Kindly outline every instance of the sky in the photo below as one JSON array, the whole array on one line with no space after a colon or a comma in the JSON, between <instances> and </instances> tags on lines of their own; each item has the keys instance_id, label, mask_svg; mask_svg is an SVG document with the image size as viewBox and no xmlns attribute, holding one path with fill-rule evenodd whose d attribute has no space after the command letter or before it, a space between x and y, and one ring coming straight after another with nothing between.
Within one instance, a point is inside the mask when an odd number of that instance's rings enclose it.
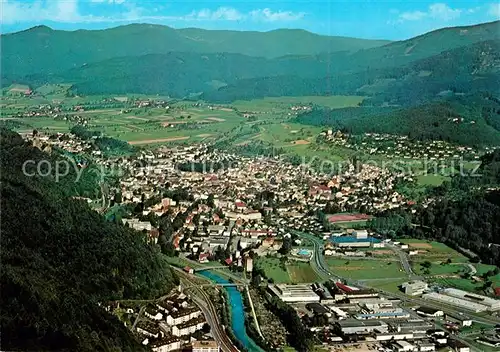
<instances>
[{"instance_id":1,"label":"sky","mask_svg":"<svg viewBox=\"0 0 500 352\"><path fill-rule=\"evenodd\" d=\"M223 1L201 0L6 0L0 0L1 33L20 31L38 25L46 25L55 29L73 30L82 29L103 29L131 23L150 23L166 25L176 28L195 27L209 29L251 30L266 31L281 28L298 28L321 34L376 39L403 40L436 29L445 27L476 24L500 19L500 3L483 0L449 0L445 2L422 0L399 1L393 0L296 0L289 1L277 0L257 1L239 0Z\"/></svg>"}]
</instances>

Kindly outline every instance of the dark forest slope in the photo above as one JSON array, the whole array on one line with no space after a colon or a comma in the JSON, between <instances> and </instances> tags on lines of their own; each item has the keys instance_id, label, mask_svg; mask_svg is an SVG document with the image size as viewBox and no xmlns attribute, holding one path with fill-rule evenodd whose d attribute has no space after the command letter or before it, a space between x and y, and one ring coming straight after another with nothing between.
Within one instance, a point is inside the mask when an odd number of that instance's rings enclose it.
<instances>
[{"instance_id":1,"label":"dark forest slope","mask_svg":"<svg viewBox=\"0 0 500 352\"><path fill-rule=\"evenodd\" d=\"M2 129L0 137L2 142L0 158L1 176L1 263L1 306L2 350L47 350L86 351L107 350L138 351L143 350L122 323L98 306L99 302L124 298L156 297L170 290L176 281L169 267L163 262L156 248L146 244L141 234L130 229L107 222L84 202L64 197L68 190L67 185L75 180L75 173L68 175L69 181L57 185L51 177L26 177L21 170L25 160L48 160L54 164L54 158L28 145L15 133Z\"/></svg>"}]
</instances>

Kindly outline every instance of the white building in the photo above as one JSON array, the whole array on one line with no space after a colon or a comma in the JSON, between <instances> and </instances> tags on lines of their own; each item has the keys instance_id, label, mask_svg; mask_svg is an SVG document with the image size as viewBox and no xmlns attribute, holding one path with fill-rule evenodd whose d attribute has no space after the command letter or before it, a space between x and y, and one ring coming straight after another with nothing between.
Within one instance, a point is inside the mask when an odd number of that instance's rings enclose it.
<instances>
[{"instance_id":1,"label":"white building","mask_svg":"<svg viewBox=\"0 0 500 352\"><path fill-rule=\"evenodd\" d=\"M195 333L197 331L202 329L204 324L205 324L205 320L204 319L200 317L178 325L172 327L172 334L175 336L183 336Z\"/></svg>"},{"instance_id":2,"label":"white building","mask_svg":"<svg viewBox=\"0 0 500 352\"><path fill-rule=\"evenodd\" d=\"M442 293L448 296L454 297L472 302L481 305L486 306L488 310L493 311L500 310L500 300L495 299L485 296L479 295L464 291L452 288L448 288L444 290L443 289Z\"/></svg>"},{"instance_id":3,"label":"white building","mask_svg":"<svg viewBox=\"0 0 500 352\"><path fill-rule=\"evenodd\" d=\"M279 298L284 302L320 302L320 296L315 293L312 288L307 285L294 285L278 284L276 285L269 285L269 289Z\"/></svg>"},{"instance_id":4,"label":"white building","mask_svg":"<svg viewBox=\"0 0 500 352\"><path fill-rule=\"evenodd\" d=\"M407 352L418 351L418 347L406 341L402 340L400 341L398 341L393 344L394 348L395 351L400 352Z\"/></svg>"},{"instance_id":5,"label":"white building","mask_svg":"<svg viewBox=\"0 0 500 352\"><path fill-rule=\"evenodd\" d=\"M166 320L167 324L171 326L178 325L189 321L192 319L197 318L201 315L201 311L196 307L192 307L192 308L183 309L171 312L167 317Z\"/></svg>"},{"instance_id":6,"label":"white building","mask_svg":"<svg viewBox=\"0 0 500 352\"><path fill-rule=\"evenodd\" d=\"M388 325L384 322L378 320L372 321L346 320L341 320L336 323L340 328L343 333L347 335L354 334L369 334L374 332L383 333L388 333L389 331Z\"/></svg>"},{"instance_id":7,"label":"white building","mask_svg":"<svg viewBox=\"0 0 500 352\"><path fill-rule=\"evenodd\" d=\"M402 284L402 287L407 295L413 295L411 296L421 295L425 292L424 291L428 289L428 285L426 282L417 280L415 281L407 282Z\"/></svg>"},{"instance_id":8,"label":"white building","mask_svg":"<svg viewBox=\"0 0 500 352\"><path fill-rule=\"evenodd\" d=\"M476 312L480 312L487 311L488 307L482 304L475 303L470 301L450 296L434 292L423 294L422 298L431 300L451 305Z\"/></svg>"}]
</instances>

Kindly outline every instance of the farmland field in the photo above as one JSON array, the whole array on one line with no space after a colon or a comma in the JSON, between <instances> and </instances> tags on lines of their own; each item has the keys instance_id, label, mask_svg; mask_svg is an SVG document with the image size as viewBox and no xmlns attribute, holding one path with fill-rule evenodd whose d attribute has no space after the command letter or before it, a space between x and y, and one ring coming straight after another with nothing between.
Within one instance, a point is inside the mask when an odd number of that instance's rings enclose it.
<instances>
[{"instance_id":1,"label":"farmland field","mask_svg":"<svg viewBox=\"0 0 500 352\"><path fill-rule=\"evenodd\" d=\"M345 259L327 259L327 263L332 271L344 277L359 280L377 279L407 277L401 266L399 261L390 261L357 259L353 260Z\"/></svg>"},{"instance_id":2,"label":"farmland field","mask_svg":"<svg viewBox=\"0 0 500 352\"><path fill-rule=\"evenodd\" d=\"M309 263L299 262L294 262L287 265L287 269L290 279L292 283L311 283L317 281L318 277L312 268Z\"/></svg>"},{"instance_id":3,"label":"farmland field","mask_svg":"<svg viewBox=\"0 0 500 352\"><path fill-rule=\"evenodd\" d=\"M311 267L309 263L303 262L288 262L285 267L281 264L280 259L273 257L259 257L257 260L257 266L263 269L267 277L271 279L276 283L310 283L319 279Z\"/></svg>"},{"instance_id":4,"label":"farmland field","mask_svg":"<svg viewBox=\"0 0 500 352\"><path fill-rule=\"evenodd\" d=\"M401 279L394 279L371 281L367 281L367 285L374 288L385 291L395 293L399 293L401 292L399 288L400 285L409 280L405 279L407 278Z\"/></svg>"}]
</instances>

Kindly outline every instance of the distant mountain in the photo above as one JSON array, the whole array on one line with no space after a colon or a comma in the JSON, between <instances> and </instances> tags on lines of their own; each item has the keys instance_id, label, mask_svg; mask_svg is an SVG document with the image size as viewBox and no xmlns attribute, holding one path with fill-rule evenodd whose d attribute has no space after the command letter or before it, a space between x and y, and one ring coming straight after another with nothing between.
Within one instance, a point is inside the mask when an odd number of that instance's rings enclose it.
<instances>
[{"instance_id":1,"label":"distant mountain","mask_svg":"<svg viewBox=\"0 0 500 352\"><path fill-rule=\"evenodd\" d=\"M500 70L500 39L485 41L447 51L400 66L374 69L367 67L363 70L351 73L347 72L320 78L306 78L290 73L280 76L259 77L250 79L242 79L215 91L205 92L204 99L212 101L229 102L239 99L249 99L272 96L351 94L357 94L372 97L364 102L369 105L409 105L421 103L446 95L459 94L468 94L478 92L498 92L500 88L500 81L498 77Z\"/></svg>"},{"instance_id":2,"label":"distant mountain","mask_svg":"<svg viewBox=\"0 0 500 352\"><path fill-rule=\"evenodd\" d=\"M215 31L192 28L184 29L174 29L166 26L145 24L133 24L104 30L86 30L68 31L54 30L45 26L39 26L20 32L2 35L2 75L18 77L34 73L58 73L72 68L113 58L131 56L138 56L150 54L165 54L171 52L206 53L232 53L271 58L289 55L314 55L324 52L355 51L380 46L390 41L324 36L301 30L280 29L268 32Z\"/></svg>"},{"instance_id":3,"label":"distant mountain","mask_svg":"<svg viewBox=\"0 0 500 352\"><path fill-rule=\"evenodd\" d=\"M199 43L211 50L222 50L224 45L215 45L215 38L226 44L233 38L261 36L267 40L251 46L251 41L238 42L233 49L267 52L269 42L280 46L287 41L275 39L286 34L305 35L332 41L340 38L318 36L304 31L281 30L264 33L254 32L209 31L194 29L175 30L164 26L132 25L101 31L78 31L74 32L54 31L45 26L2 37L7 48L2 64L3 85L13 81L33 85L41 85L47 82L72 83L79 94L141 93L152 94L160 93L180 97L203 93L203 97L208 100L229 102L235 99L285 95L359 94L378 97L372 101L395 101L396 105L410 99L427 99L457 82L456 75L461 80L489 76L482 70L473 73L472 62L479 61L483 43L494 56L498 54L498 33L500 21L473 26L440 29L408 40L353 52L346 51L325 53L314 55L291 55L274 58L255 57L236 53L199 53ZM493 81L489 80L475 80L464 86L480 90L487 87ZM304 42L289 40L297 50L312 50L312 39ZM89 57L95 60L110 55L119 56L96 62L89 62L64 71L64 67L73 66ZM419 97L406 90L414 84L418 88L413 91L426 93ZM34 74L16 76L15 72L29 72L39 66ZM162 35L148 35L144 33L162 33L169 41L157 41ZM145 53L167 51L174 47L185 52ZM109 38L121 38L128 37L127 44ZM32 42L34 37L46 38L39 42ZM461 71L470 69L469 76ZM31 46L22 46L28 40ZM133 55L126 56L133 48ZM26 60L31 56L37 60ZM25 71L22 66L31 67Z\"/></svg>"}]
</instances>

